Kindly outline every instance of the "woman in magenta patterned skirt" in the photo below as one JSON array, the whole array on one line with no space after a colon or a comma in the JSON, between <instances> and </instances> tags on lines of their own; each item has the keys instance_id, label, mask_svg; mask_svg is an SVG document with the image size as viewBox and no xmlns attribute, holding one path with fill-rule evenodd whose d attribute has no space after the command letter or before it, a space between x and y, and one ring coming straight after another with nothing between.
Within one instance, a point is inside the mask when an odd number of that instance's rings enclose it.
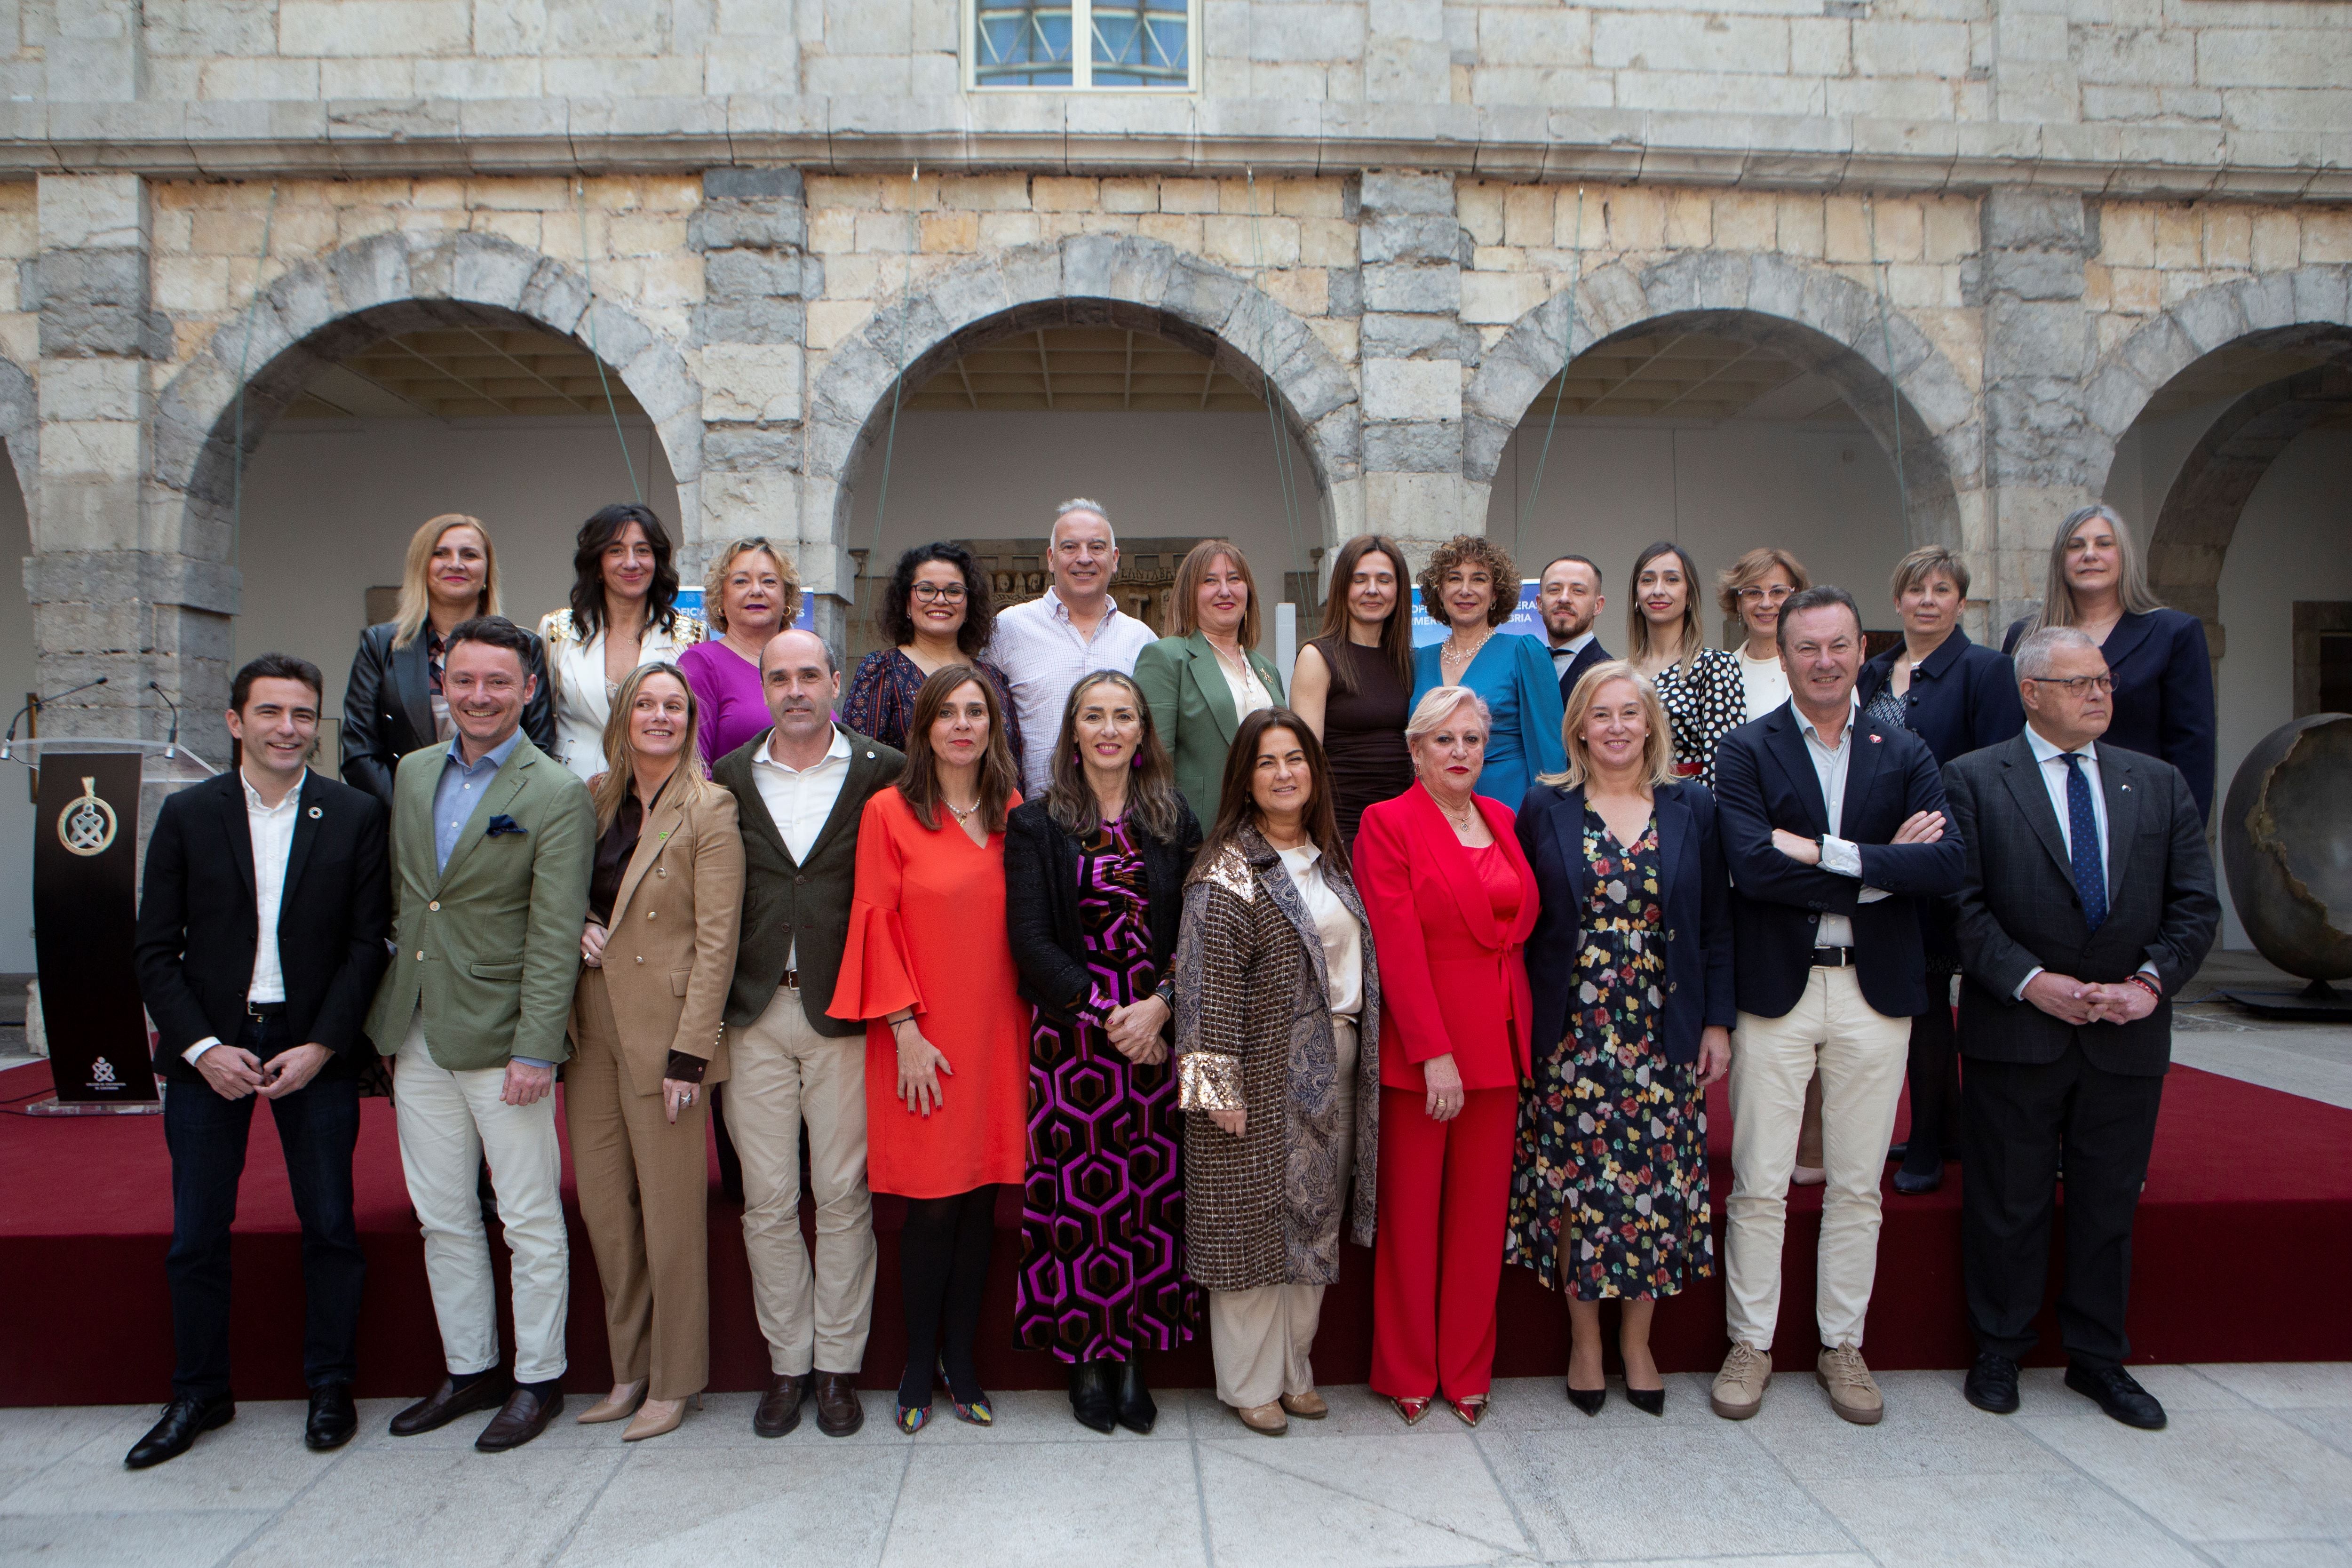
<instances>
[{"instance_id":1,"label":"woman in magenta patterned skirt","mask_svg":"<svg viewBox=\"0 0 2352 1568\"><path fill-rule=\"evenodd\" d=\"M1173 955L1181 912L1182 885L1202 832L1174 787L1172 765L1152 729L1150 709L1129 676L1108 670L1082 679L1067 700L1049 790L1013 812L1006 837L1007 924L1024 994L1034 1005L1028 1164L1016 1311L1016 1340L1070 1364L1073 1414L1093 1430L1150 1432L1157 1414L1138 1357L1181 1345L1198 1330L1202 1297L1184 1271L1181 1121L1169 1052Z\"/></svg>"}]
</instances>

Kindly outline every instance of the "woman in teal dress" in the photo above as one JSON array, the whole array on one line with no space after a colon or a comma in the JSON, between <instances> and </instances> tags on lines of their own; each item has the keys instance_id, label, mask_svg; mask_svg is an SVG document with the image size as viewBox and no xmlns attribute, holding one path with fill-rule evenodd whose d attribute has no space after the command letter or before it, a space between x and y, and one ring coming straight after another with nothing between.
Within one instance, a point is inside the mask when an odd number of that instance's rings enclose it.
<instances>
[{"instance_id":1,"label":"woman in teal dress","mask_svg":"<svg viewBox=\"0 0 2352 1568\"><path fill-rule=\"evenodd\" d=\"M1562 700L1545 643L1535 637L1497 631L1517 609L1518 589L1515 565L1498 545L1485 537L1463 534L1435 550L1417 583L1432 618L1450 628L1444 642L1415 649L1412 710L1429 690L1443 685L1466 686L1486 701L1492 718L1485 760L1476 791L1517 811L1538 773L1559 773L1567 765L1561 740Z\"/></svg>"}]
</instances>

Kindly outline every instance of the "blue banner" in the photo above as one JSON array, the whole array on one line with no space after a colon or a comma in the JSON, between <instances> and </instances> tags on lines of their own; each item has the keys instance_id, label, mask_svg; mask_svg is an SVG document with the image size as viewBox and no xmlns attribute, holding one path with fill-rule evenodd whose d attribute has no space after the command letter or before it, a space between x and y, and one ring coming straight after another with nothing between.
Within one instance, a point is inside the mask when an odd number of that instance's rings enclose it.
<instances>
[{"instance_id":1,"label":"blue banner","mask_svg":"<svg viewBox=\"0 0 2352 1568\"><path fill-rule=\"evenodd\" d=\"M704 589L698 585L681 585L676 599L676 609L702 618L704 613ZM813 608L815 595L803 590L801 595L799 612L792 626L801 629L813 629Z\"/></svg>"},{"instance_id":2,"label":"blue banner","mask_svg":"<svg viewBox=\"0 0 2352 1568\"><path fill-rule=\"evenodd\" d=\"M1513 616L1497 628L1500 632L1531 637L1549 642L1538 607L1538 580L1521 580L1517 608ZM1423 607L1418 587L1412 591L1412 626L1413 644L1417 647L1443 641L1448 629L1433 619Z\"/></svg>"}]
</instances>

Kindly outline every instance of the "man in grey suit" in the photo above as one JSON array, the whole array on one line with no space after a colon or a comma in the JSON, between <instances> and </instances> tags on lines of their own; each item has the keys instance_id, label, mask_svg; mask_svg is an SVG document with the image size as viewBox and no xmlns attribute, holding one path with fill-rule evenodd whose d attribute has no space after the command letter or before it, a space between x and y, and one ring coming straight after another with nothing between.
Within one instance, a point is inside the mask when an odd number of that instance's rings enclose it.
<instances>
[{"instance_id":1,"label":"man in grey suit","mask_svg":"<svg viewBox=\"0 0 2352 1568\"><path fill-rule=\"evenodd\" d=\"M2152 1431L2165 1426L2163 1407L2124 1370L2131 1228L2150 1152L2170 1043L2170 998L2198 970L2215 937L2220 910L2200 807L2183 774L2161 760L2099 743L2113 714L2113 682L2099 646L2077 627L2051 627L2025 638L2014 656L2028 726L2017 738L1955 759L1945 770L1948 807L1967 857L1963 884L1954 898L1964 979L1958 1031L1964 1070L1964 1285L1979 1353L1964 1386L1969 1402L1997 1415L2018 1408L2018 1362L2036 1342L2032 1323L2042 1299L2062 1151L2067 1197L2065 1274L2057 1312L2069 1362L2065 1383L2119 1422Z\"/></svg>"}]
</instances>

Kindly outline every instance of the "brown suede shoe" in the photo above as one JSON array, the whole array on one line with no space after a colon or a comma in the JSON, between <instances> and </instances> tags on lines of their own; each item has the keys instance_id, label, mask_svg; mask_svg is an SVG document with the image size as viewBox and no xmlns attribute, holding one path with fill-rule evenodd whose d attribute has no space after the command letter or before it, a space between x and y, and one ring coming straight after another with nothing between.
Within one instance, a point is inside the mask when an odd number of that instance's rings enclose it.
<instances>
[{"instance_id":1,"label":"brown suede shoe","mask_svg":"<svg viewBox=\"0 0 2352 1568\"><path fill-rule=\"evenodd\" d=\"M394 1436L407 1436L435 1430L465 1415L501 1405L511 1385L504 1374L494 1370L460 1388L447 1377L434 1394L395 1414L390 1421L389 1431Z\"/></svg>"},{"instance_id":2,"label":"brown suede shoe","mask_svg":"<svg viewBox=\"0 0 2352 1568\"><path fill-rule=\"evenodd\" d=\"M845 1437L857 1432L863 1425L863 1410L849 1374L819 1371L815 1375L814 1399L817 1408L817 1424L820 1433L829 1437Z\"/></svg>"},{"instance_id":3,"label":"brown suede shoe","mask_svg":"<svg viewBox=\"0 0 2352 1568\"><path fill-rule=\"evenodd\" d=\"M807 1395L811 1380L809 1374L774 1375L757 1405L752 1425L755 1435L764 1438L781 1437L793 1431L799 1424L801 1406Z\"/></svg>"},{"instance_id":4,"label":"brown suede shoe","mask_svg":"<svg viewBox=\"0 0 2352 1568\"><path fill-rule=\"evenodd\" d=\"M478 1437L475 1446L482 1452L502 1452L521 1447L539 1436L556 1415L561 1413L565 1400L559 1390L543 1396L531 1386L517 1385L501 1409Z\"/></svg>"}]
</instances>

